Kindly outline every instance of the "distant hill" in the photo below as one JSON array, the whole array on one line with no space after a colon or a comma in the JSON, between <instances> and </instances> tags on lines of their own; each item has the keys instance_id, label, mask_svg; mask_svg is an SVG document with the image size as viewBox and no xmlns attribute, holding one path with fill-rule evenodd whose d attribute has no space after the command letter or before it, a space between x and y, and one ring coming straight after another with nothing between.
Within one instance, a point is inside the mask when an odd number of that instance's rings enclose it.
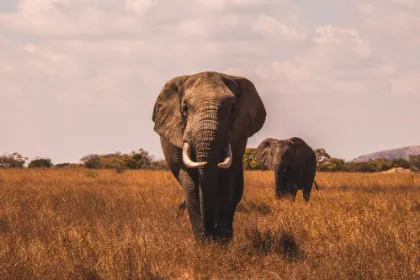
<instances>
[{"instance_id":1,"label":"distant hill","mask_svg":"<svg viewBox=\"0 0 420 280\"><path fill-rule=\"evenodd\" d=\"M389 160L391 160L397 158L401 158L408 159L409 155L420 155L420 146L407 146L409 147L405 147L394 149L385 150L365 155L360 156L350 161L355 162L366 162L370 160L374 160L380 158L385 158Z\"/></svg>"}]
</instances>

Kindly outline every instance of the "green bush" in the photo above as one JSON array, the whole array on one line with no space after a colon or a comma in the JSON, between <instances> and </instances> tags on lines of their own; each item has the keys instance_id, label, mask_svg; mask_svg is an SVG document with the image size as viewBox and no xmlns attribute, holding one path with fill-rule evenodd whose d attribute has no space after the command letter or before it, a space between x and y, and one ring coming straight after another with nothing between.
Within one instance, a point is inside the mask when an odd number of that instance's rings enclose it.
<instances>
[{"instance_id":1,"label":"green bush","mask_svg":"<svg viewBox=\"0 0 420 280\"><path fill-rule=\"evenodd\" d=\"M10 155L9 154L5 154L1 156L0 157L0 168L24 168L24 166L28 158L26 157L24 157L18 153L14 153Z\"/></svg>"},{"instance_id":2,"label":"green bush","mask_svg":"<svg viewBox=\"0 0 420 280\"><path fill-rule=\"evenodd\" d=\"M101 168L101 164L99 155L95 154L91 154L84 157L80 160L84 165L87 168L92 169L96 169Z\"/></svg>"},{"instance_id":3,"label":"green bush","mask_svg":"<svg viewBox=\"0 0 420 280\"><path fill-rule=\"evenodd\" d=\"M36 158L29 163L28 168L49 168L53 166L51 159L47 158Z\"/></svg>"},{"instance_id":4,"label":"green bush","mask_svg":"<svg viewBox=\"0 0 420 280\"><path fill-rule=\"evenodd\" d=\"M263 163L255 156L256 148L246 148L243 159L243 168L246 170L265 170L267 169Z\"/></svg>"},{"instance_id":5,"label":"green bush","mask_svg":"<svg viewBox=\"0 0 420 280\"><path fill-rule=\"evenodd\" d=\"M409 157L410 169L414 171L419 171L420 169L420 155L410 155Z\"/></svg>"},{"instance_id":6,"label":"green bush","mask_svg":"<svg viewBox=\"0 0 420 280\"><path fill-rule=\"evenodd\" d=\"M325 149L321 148L319 148L314 150L317 160L318 161L322 161L322 159L327 159L332 157L327 153Z\"/></svg>"},{"instance_id":7,"label":"green bush","mask_svg":"<svg viewBox=\"0 0 420 280\"><path fill-rule=\"evenodd\" d=\"M55 163L54 168L65 168L71 166L75 165L74 164L68 163L58 163L60 164L56 164Z\"/></svg>"},{"instance_id":8,"label":"green bush","mask_svg":"<svg viewBox=\"0 0 420 280\"><path fill-rule=\"evenodd\" d=\"M97 168L111 169L115 169L119 173L123 172L126 169L152 169L156 168L157 164L154 164L153 158L146 150L140 149L136 152L134 151L129 154L123 154L119 152L101 155L94 154L88 155L82 158L81 161L85 166L86 168L99 169Z\"/></svg>"},{"instance_id":9,"label":"green bush","mask_svg":"<svg viewBox=\"0 0 420 280\"><path fill-rule=\"evenodd\" d=\"M169 170L169 168L167 164L166 160L156 160L158 161L153 161L149 166L150 169L155 170Z\"/></svg>"},{"instance_id":10,"label":"green bush","mask_svg":"<svg viewBox=\"0 0 420 280\"><path fill-rule=\"evenodd\" d=\"M376 171L385 171L391 169L393 166L392 161L389 160L385 158L380 158L373 161L376 163Z\"/></svg>"},{"instance_id":11,"label":"green bush","mask_svg":"<svg viewBox=\"0 0 420 280\"><path fill-rule=\"evenodd\" d=\"M410 168L410 163L406 160L402 158L397 158L392 160L392 165L395 169L395 167L399 167L406 168L406 169Z\"/></svg>"},{"instance_id":12,"label":"green bush","mask_svg":"<svg viewBox=\"0 0 420 280\"><path fill-rule=\"evenodd\" d=\"M330 157L325 159L321 162L318 163L318 170L320 171L329 172L333 172L342 171L345 161L342 159Z\"/></svg>"}]
</instances>

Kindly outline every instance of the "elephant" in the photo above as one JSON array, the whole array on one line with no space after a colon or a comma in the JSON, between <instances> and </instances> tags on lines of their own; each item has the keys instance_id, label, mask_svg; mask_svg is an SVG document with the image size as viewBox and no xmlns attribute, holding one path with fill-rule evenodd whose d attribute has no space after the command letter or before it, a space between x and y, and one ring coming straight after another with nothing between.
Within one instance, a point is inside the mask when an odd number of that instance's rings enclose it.
<instances>
[{"instance_id":1,"label":"elephant","mask_svg":"<svg viewBox=\"0 0 420 280\"><path fill-rule=\"evenodd\" d=\"M229 75L213 71L208 71L187 75L177 76L167 81L161 90L155 103L153 113L154 131L159 135L163 154L171 172L183 189L184 199L195 241L209 240L226 244L230 242L233 237L233 221L236 208L242 197L244 185L244 175L242 159L249 138L259 131L264 124L267 114L263 103L253 83L245 77Z\"/></svg>"},{"instance_id":2,"label":"elephant","mask_svg":"<svg viewBox=\"0 0 420 280\"><path fill-rule=\"evenodd\" d=\"M317 164L315 152L305 141L297 137L280 140L272 138L267 138L260 143L257 148L255 154L258 159L270 170L274 170L275 180L275 193L278 198L291 197L295 199L298 190L303 190L303 197L306 202L309 202L313 182L318 190L318 186L314 179L315 177Z\"/></svg>"}]
</instances>

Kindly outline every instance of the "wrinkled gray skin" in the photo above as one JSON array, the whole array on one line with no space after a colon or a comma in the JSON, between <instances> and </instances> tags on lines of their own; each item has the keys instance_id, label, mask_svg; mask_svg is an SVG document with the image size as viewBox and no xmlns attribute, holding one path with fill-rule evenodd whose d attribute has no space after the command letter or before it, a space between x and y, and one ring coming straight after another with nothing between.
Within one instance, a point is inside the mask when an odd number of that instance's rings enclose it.
<instances>
[{"instance_id":1,"label":"wrinkled gray skin","mask_svg":"<svg viewBox=\"0 0 420 280\"><path fill-rule=\"evenodd\" d=\"M226 243L230 241L233 235L233 220L236 207L242 197L244 184L242 161L248 138L261 129L266 119L266 112L263 104L252 82L245 78L226 75L218 72L203 72L192 75L175 77L165 84L156 101L153 114L154 129L160 136L162 149L166 160L171 171L183 188L185 201L194 235L197 241L201 241L209 239ZM183 148L187 142L191 148L189 155L191 160L195 162L206 162L205 167L195 168L187 167L183 158ZM217 165L227 159L227 149L230 142L232 153L232 161L229 168L221 168Z\"/></svg>"},{"instance_id":2,"label":"wrinkled gray skin","mask_svg":"<svg viewBox=\"0 0 420 280\"><path fill-rule=\"evenodd\" d=\"M295 199L298 190L303 190L303 197L305 201L309 202L313 182L318 190L318 186L314 180L316 172L316 156L311 147L309 147L305 141L297 137L293 137L289 139L281 140L270 138L263 140L257 148L256 155L264 164L269 169L274 170L275 176L275 192L278 197L291 197Z\"/></svg>"}]
</instances>

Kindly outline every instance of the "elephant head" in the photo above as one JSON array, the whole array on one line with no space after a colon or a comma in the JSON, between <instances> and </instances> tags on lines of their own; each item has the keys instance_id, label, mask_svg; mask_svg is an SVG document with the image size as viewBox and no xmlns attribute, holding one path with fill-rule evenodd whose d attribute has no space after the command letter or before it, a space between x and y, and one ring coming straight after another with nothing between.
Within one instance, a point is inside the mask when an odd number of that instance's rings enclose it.
<instances>
[{"instance_id":1,"label":"elephant head","mask_svg":"<svg viewBox=\"0 0 420 280\"><path fill-rule=\"evenodd\" d=\"M204 72L191 75L179 76L167 81L156 100L153 113L154 129L160 136L182 150L182 161L186 168L197 170L202 197L200 202L198 197L186 197L191 203L201 205L201 221L192 221L193 231L202 227L204 235L208 234L212 235L214 225L217 221L216 217L223 207L222 203L230 203L228 198L220 200L219 189L220 181L219 174L233 169L234 165L243 164L241 158L243 151L237 150L248 138L261 129L265 121L266 113L264 106L253 84L246 78L227 75L215 72ZM232 172L231 176L235 176Z\"/></svg>"},{"instance_id":2,"label":"elephant head","mask_svg":"<svg viewBox=\"0 0 420 280\"><path fill-rule=\"evenodd\" d=\"M269 169L273 170L280 166L281 166L285 169L291 166L295 155L295 146L293 142L289 140L279 140L271 138L267 138L260 143L256 150L256 155L259 160Z\"/></svg>"}]
</instances>

